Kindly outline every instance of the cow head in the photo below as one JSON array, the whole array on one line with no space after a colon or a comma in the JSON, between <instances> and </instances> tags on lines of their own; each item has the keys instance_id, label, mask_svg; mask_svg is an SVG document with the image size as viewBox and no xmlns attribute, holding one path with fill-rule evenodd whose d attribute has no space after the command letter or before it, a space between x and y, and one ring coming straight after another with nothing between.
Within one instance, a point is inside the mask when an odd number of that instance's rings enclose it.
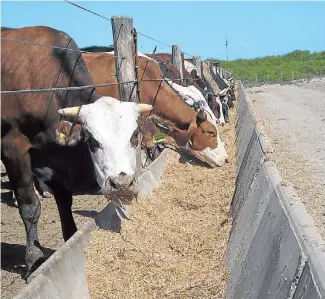
<instances>
[{"instance_id":1,"label":"cow head","mask_svg":"<svg viewBox=\"0 0 325 299\"><path fill-rule=\"evenodd\" d=\"M57 127L57 139L60 144L68 145L72 145L82 140L87 144L91 155L96 175L96 179L98 184L101 188L102 193L109 195L121 190L129 190L135 178L136 172L136 168L137 153L139 142L139 134L138 119L141 114L152 110L152 106L145 104L138 104L131 102L122 102L110 97L100 97L96 102L78 107L71 107L58 110L59 114L71 117L76 119L80 125L72 126L68 137L62 128L62 121Z\"/></svg>"},{"instance_id":2,"label":"cow head","mask_svg":"<svg viewBox=\"0 0 325 299\"><path fill-rule=\"evenodd\" d=\"M207 163L212 167L219 166L223 166L227 162L229 158L225 149L225 145L219 135L217 127L208 120L204 110L201 110L197 115L197 128L189 128L189 141L186 146L186 149L194 156L200 160Z\"/></svg>"},{"instance_id":3,"label":"cow head","mask_svg":"<svg viewBox=\"0 0 325 299\"><path fill-rule=\"evenodd\" d=\"M220 125L224 126L225 122L227 122L225 113L227 113L224 109L224 107L221 101L218 96L208 93L207 99L208 105L215 116L218 120Z\"/></svg>"},{"instance_id":4,"label":"cow head","mask_svg":"<svg viewBox=\"0 0 325 299\"><path fill-rule=\"evenodd\" d=\"M196 123L191 124L187 130L180 129L172 122L153 115L143 120L143 121L140 127L143 137L143 145L148 148L153 148L156 144L160 144L164 146L168 145L180 150L185 150L200 160L206 163L212 167L219 166L223 166L228 160L228 156L224 146L224 144L219 135L216 126L207 120L207 115L202 108L197 114Z\"/></svg>"},{"instance_id":5,"label":"cow head","mask_svg":"<svg viewBox=\"0 0 325 299\"><path fill-rule=\"evenodd\" d=\"M218 103L211 93L209 93L208 96L207 100L208 104L208 105L215 116L219 121L220 117L220 107Z\"/></svg>"},{"instance_id":6,"label":"cow head","mask_svg":"<svg viewBox=\"0 0 325 299\"><path fill-rule=\"evenodd\" d=\"M222 109L224 116L225 122L229 123L229 118L228 114L229 108L230 108L228 104L229 102L228 96L221 96L220 99L222 105Z\"/></svg>"}]
</instances>

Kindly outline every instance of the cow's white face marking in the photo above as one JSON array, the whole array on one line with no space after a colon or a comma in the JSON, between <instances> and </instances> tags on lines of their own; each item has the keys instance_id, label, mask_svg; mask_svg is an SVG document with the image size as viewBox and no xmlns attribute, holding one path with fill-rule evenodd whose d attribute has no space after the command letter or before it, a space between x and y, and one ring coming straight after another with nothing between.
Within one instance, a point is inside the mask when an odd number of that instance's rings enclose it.
<instances>
[{"instance_id":1,"label":"cow's white face marking","mask_svg":"<svg viewBox=\"0 0 325 299\"><path fill-rule=\"evenodd\" d=\"M134 102L122 102L110 97L102 97L92 104L81 106L79 113L79 118L82 122L85 129L98 143L95 149L90 150L96 173L96 178L100 187L104 190L107 180L119 180L121 175L134 178L136 169L136 146L132 146L130 141L132 136L136 135L138 126L137 121L140 113Z\"/></svg>"},{"instance_id":2,"label":"cow's white face marking","mask_svg":"<svg viewBox=\"0 0 325 299\"><path fill-rule=\"evenodd\" d=\"M222 166L227 162L229 161L229 157L227 153L225 148L225 144L222 140L219 134L217 136L218 144L217 148L213 149L212 149L208 147L201 151L191 151L194 156L200 160L207 163L208 164L212 167L216 167L217 166L221 167Z\"/></svg>"}]
</instances>

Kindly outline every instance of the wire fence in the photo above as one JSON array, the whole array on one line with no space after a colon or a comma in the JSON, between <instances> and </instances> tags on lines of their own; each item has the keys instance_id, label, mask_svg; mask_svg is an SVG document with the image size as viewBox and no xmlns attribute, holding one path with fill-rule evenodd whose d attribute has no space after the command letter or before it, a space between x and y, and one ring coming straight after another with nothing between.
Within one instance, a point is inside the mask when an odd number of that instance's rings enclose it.
<instances>
[{"instance_id":1,"label":"wire fence","mask_svg":"<svg viewBox=\"0 0 325 299\"><path fill-rule=\"evenodd\" d=\"M323 77L325 76L325 69L317 70L317 68L305 68L307 69L293 70L282 70L274 72L261 72L248 75L235 74L236 79L241 80L244 85L252 85L250 86L263 84L284 83L293 82L297 80L310 79L312 78Z\"/></svg>"},{"instance_id":2,"label":"wire fence","mask_svg":"<svg viewBox=\"0 0 325 299\"><path fill-rule=\"evenodd\" d=\"M66 2L72 5L88 12L102 18L106 20L111 21L110 18L108 18L104 16L86 8L82 6L76 4L70 1L66 0L63 0ZM146 34L142 33L138 31L137 32L138 34L149 39L159 43L169 48L172 48L172 46L150 36ZM195 56L184 51L182 51L185 55L190 56Z\"/></svg>"},{"instance_id":3,"label":"wire fence","mask_svg":"<svg viewBox=\"0 0 325 299\"><path fill-rule=\"evenodd\" d=\"M123 82L96 84L81 86L58 87L54 87L31 89L9 90L1 90L1 95L19 94L34 93L54 92L65 91L74 91L86 89L90 88L105 87L119 85L155 81L173 81L184 81L184 79L172 79L166 78L168 73L165 73L161 79L143 79ZM57 49L67 51L71 51L80 53L93 54L94 52L77 49L73 48L65 47L37 42L15 39L1 37L2 42L3 41L19 43L36 46L45 47L53 49ZM70 1L64 0L65 2L88 12L106 20L111 22L111 19L104 16L86 8ZM144 37L159 43L169 48L172 48L172 46L152 37L140 32L136 32L140 35ZM117 57L110 53L104 52L99 52L102 54ZM167 60L169 61L164 61L165 64L169 64L173 65L172 60ZM198 81L203 79L198 78L196 79L191 79L191 81ZM194 56L184 51L182 51L185 55ZM158 62L160 62L155 59L152 59ZM142 58L140 55L138 59Z\"/></svg>"}]
</instances>

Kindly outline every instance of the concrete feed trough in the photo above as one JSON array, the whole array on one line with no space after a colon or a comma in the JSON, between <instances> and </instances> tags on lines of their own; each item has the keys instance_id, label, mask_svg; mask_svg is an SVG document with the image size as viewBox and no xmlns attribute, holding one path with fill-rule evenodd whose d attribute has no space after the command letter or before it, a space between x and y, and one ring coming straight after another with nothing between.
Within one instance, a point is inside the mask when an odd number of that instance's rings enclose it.
<instances>
[{"instance_id":1,"label":"concrete feed trough","mask_svg":"<svg viewBox=\"0 0 325 299\"><path fill-rule=\"evenodd\" d=\"M233 225L228 247L227 265L231 271L226 294L226 298L325 298L325 244L310 217L292 187L283 186L279 172L270 160L266 140L261 134L250 108L245 91L240 82L239 87L237 119L236 125L237 139L237 174L236 189L231 210Z\"/></svg>"}]
</instances>

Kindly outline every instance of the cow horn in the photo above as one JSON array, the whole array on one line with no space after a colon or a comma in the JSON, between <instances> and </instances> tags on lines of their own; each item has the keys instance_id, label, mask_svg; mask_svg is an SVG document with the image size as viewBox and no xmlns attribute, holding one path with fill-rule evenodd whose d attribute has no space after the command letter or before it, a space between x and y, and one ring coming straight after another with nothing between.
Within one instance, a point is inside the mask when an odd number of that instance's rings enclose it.
<instances>
[{"instance_id":1,"label":"cow horn","mask_svg":"<svg viewBox=\"0 0 325 299\"><path fill-rule=\"evenodd\" d=\"M73 117L77 117L79 113L81 106L77 106L73 107L69 107L57 110L60 115Z\"/></svg>"},{"instance_id":2,"label":"cow horn","mask_svg":"<svg viewBox=\"0 0 325 299\"><path fill-rule=\"evenodd\" d=\"M137 104L136 105L136 106L140 113L143 113L152 111L153 107L154 106L147 104L139 103Z\"/></svg>"}]
</instances>

